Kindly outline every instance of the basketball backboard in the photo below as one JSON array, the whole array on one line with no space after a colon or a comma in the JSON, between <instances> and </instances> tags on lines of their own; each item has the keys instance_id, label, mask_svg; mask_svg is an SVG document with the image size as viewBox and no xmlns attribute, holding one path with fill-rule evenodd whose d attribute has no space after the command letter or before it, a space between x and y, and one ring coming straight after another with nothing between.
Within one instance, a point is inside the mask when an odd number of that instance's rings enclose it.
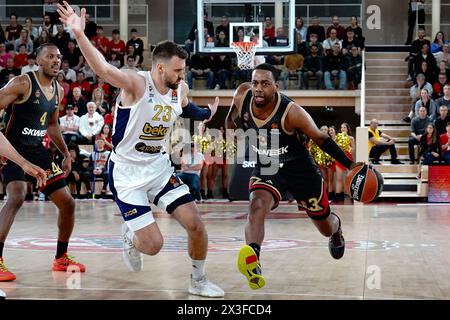
<instances>
[{"instance_id":1,"label":"basketball backboard","mask_svg":"<svg viewBox=\"0 0 450 320\"><path fill-rule=\"evenodd\" d=\"M230 46L231 42L242 41L252 41L257 42L256 54L286 54L295 51L296 47L295 38L295 0L197 0L197 34L195 47L197 52L207 54L233 54L234 52ZM208 23L205 22L204 18L206 14ZM225 37L227 41L219 41ZM221 30L224 35L219 35ZM211 22L214 27L211 29Z\"/></svg>"}]
</instances>

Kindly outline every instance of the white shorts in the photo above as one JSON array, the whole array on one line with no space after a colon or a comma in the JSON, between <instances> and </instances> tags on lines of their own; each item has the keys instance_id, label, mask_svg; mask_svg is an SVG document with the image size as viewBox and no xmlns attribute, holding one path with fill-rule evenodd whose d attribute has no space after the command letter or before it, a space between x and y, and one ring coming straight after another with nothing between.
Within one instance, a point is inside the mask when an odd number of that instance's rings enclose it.
<instances>
[{"instance_id":1,"label":"white shorts","mask_svg":"<svg viewBox=\"0 0 450 320\"><path fill-rule=\"evenodd\" d=\"M123 217L129 228L133 231L139 230L151 224L155 221L150 207L149 201L153 203L159 208L166 211L170 214L178 207L183 204L193 201L188 186L184 184L176 175L167 154L162 154L150 163L145 165L140 165L109 160L109 183L110 189L114 195Z\"/></svg>"}]
</instances>

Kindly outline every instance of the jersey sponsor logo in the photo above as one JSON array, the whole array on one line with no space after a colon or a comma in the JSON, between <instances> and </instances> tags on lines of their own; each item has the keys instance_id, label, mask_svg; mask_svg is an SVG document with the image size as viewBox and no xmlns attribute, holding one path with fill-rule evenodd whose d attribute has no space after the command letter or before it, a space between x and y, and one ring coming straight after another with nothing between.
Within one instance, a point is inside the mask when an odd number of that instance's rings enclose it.
<instances>
[{"instance_id":1,"label":"jersey sponsor logo","mask_svg":"<svg viewBox=\"0 0 450 320\"><path fill-rule=\"evenodd\" d=\"M171 102L174 103L178 103L178 99L177 90L172 90L172 98Z\"/></svg>"},{"instance_id":2,"label":"jersey sponsor logo","mask_svg":"<svg viewBox=\"0 0 450 320\"><path fill-rule=\"evenodd\" d=\"M243 168L255 168L256 164L256 162L254 161L244 161L242 165Z\"/></svg>"},{"instance_id":3,"label":"jersey sponsor logo","mask_svg":"<svg viewBox=\"0 0 450 320\"><path fill-rule=\"evenodd\" d=\"M153 88L150 84L149 87L149 96L148 103L153 103L154 93Z\"/></svg>"},{"instance_id":4,"label":"jersey sponsor logo","mask_svg":"<svg viewBox=\"0 0 450 320\"><path fill-rule=\"evenodd\" d=\"M288 153L288 147L290 146L286 146L278 149L259 149L253 145L252 146L253 151L259 154L259 155L270 156L279 156Z\"/></svg>"},{"instance_id":5,"label":"jersey sponsor logo","mask_svg":"<svg viewBox=\"0 0 450 320\"><path fill-rule=\"evenodd\" d=\"M169 127L164 127L164 126L160 124L159 126L153 126L149 123L145 123L144 127L142 130L144 134L145 135L140 135L139 138L143 140L163 140L169 129Z\"/></svg>"},{"instance_id":6,"label":"jersey sponsor logo","mask_svg":"<svg viewBox=\"0 0 450 320\"><path fill-rule=\"evenodd\" d=\"M35 97L38 98L41 96L41 92L39 89L35 91Z\"/></svg>"},{"instance_id":7,"label":"jersey sponsor logo","mask_svg":"<svg viewBox=\"0 0 450 320\"><path fill-rule=\"evenodd\" d=\"M31 128L24 127L22 131L22 135L29 136L40 137L44 137L47 131L48 130L29 129Z\"/></svg>"},{"instance_id":8,"label":"jersey sponsor logo","mask_svg":"<svg viewBox=\"0 0 450 320\"><path fill-rule=\"evenodd\" d=\"M161 152L162 146L149 146L142 142L140 142L135 145L135 149L140 152L144 153L153 154Z\"/></svg>"}]
</instances>

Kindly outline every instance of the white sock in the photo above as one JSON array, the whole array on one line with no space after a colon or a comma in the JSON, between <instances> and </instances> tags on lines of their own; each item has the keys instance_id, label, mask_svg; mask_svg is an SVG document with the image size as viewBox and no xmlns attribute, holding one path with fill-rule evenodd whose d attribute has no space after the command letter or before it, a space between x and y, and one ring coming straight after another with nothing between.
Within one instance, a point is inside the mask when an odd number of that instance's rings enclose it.
<instances>
[{"instance_id":1,"label":"white sock","mask_svg":"<svg viewBox=\"0 0 450 320\"><path fill-rule=\"evenodd\" d=\"M205 260L192 260L192 264L193 268L192 276L194 280L198 280L202 278L205 274Z\"/></svg>"}]
</instances>

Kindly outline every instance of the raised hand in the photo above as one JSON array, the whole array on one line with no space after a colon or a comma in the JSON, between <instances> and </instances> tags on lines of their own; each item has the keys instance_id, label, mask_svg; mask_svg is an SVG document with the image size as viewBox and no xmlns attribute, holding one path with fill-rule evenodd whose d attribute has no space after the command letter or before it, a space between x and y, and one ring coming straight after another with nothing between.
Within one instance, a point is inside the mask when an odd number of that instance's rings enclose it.
<instances>
[{"instance_id":1,"label":"raised hand","mask_svg":"<svg viewBox=\"0 0 450 320\"><path fill-rule=\"evenodd\" d=\"M73 9L67 2L68 1L63 1L64 5L57 4L57 11L60 16L59 20L69 27L75 34L79 34L84 32L85 24L85 19L86 9L82 8L79 16L75 13Z\"/></svg>"},{"instance_id":2,"label":"raised hand","mask_svg":"<svg viewBox=\"0 0 450 320\"><path fill-rule=\"evenodd\" d=\"M209 119L202 121L205 123L209 122L213 117L217 110L219 103L219 97L216 97L213 105L209 104L208 105L208 106L211 111L211 115Z\"/></svg>"}]
</instances>

